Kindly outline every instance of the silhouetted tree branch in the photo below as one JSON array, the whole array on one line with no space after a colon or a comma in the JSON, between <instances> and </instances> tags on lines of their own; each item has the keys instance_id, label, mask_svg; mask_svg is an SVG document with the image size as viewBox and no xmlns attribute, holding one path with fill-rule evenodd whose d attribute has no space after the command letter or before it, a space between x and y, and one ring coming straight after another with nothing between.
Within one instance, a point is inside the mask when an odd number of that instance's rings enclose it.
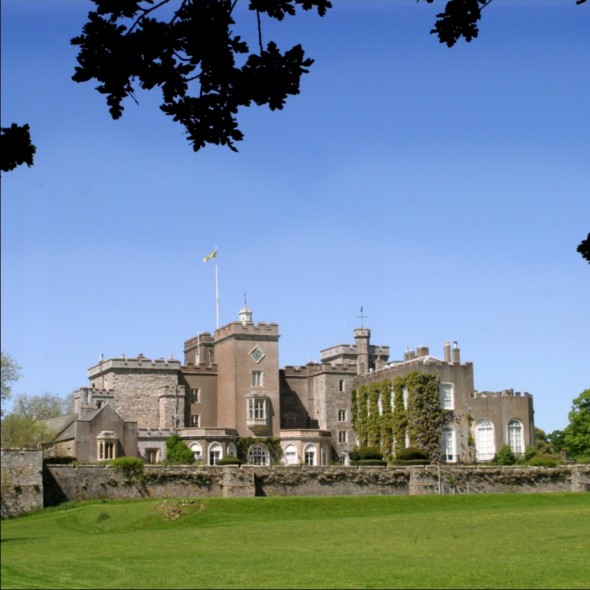
<instances>
[{"instance_id":1,"label":"silhouetted tree branch","mask_svg":"<svg viewBox=\"0 0 590 590\"><path fill-rule=\"evenodd\" d=\"M27 124L20 126L14 123L10 127L0 128L0 168L4 173L12 170L25 162L29 167L33 165L33 161L36 148L31 142L29 125Z\"/></svg>"},{"instance_id":2,"label":"silhouetted tree branch","mask_svg":"<svg viewBox=\"0 0 590 590\"><path fill-rule=\"evenodd\" d=\"M581 255L584 259L590 263L590 232L587 237L579 244L577 250Z\"/></svg>"}]
</instances>

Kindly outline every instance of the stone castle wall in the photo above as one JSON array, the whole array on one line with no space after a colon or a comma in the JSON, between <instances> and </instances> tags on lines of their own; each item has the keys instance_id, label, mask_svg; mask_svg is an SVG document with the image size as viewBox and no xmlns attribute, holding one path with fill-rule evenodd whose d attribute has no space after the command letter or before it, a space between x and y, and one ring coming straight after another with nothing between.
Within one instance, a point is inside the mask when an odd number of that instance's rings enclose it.
<instances>
[{"instance_id":1,"label":"stone castle wall","mask_svg":"<svg viewBox=\"0 0 590 590\"><path fill-rule=\"evenodd\" d=\"M340 495L407 495L452 494L578 492L590 491L590 465L567 465L553 468L502 466L473 466L359 467L256 467L252 466L202 467L179 466L169 467L146 465L143 483L129 482L112 467L51 465L46 468L46 505L52 505L68 500L161 498L182 497L327 496Z\"/></svg>"},{"instance_id":2,"label":"stone castle wall","mask_svg":"<svg viewBox=\"0 0 590 590\"><path fill-rule=\"evenodd\" d=\"M44 505L44 496L42 470L42 450L7 450L1 449L1 485L0 514L1 518L11 517L34 510L42 509Z\"/></svg>"}]
</instances>

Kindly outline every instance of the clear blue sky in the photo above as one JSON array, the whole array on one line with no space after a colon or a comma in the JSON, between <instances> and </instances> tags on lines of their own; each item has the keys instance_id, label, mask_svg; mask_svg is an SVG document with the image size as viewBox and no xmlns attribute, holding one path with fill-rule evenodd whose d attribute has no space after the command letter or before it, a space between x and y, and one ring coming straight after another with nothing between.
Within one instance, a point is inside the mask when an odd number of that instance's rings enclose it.
<instances>
[{"instance_id":1,"label":"clear blue sky","mask_svg":"<svg viewBox=\"0 0 590 590\"><path fill-rule=\"evenodd\" d=\"M215 146L194 154L179 126L159 112L157 96L139 95L140 106L128 101L123 119L111 121L104 99L90 85L71 82L77 50L68 41L80 32L90 6L86 0L2 0L2 125L29 123L38 150L33 168L22 167L2 177L2 346L24 369L14 392L66 394L87 383L86 371L101 356L182 357L183 341L201 332L215 330L215 263L201 260L217 245L221 324L236 320L245 296L256 320L280 324L280 364L304 364L330 345L352 341L362 305L373 343L390 345L392 360L401 358L406 347L429 346L432 354L441 357L444 340L458 340L463 360L474 362L476 389L528 391L534 395L536 425L548 432L565 427L572 400L590 385L590 267L575 250L590 228L590 4L577 7L574 0L495 0L486 10L479 39L448 49L428 33L444 1L429 4L412 0L336 0L325 18L306 14L265 29L284 49L299 41L316 62L282 112L255 107L239 114L245 138L237 153ZM255 21L249 14L246 29L254 32Z\"/></svg>"}]
</instances>

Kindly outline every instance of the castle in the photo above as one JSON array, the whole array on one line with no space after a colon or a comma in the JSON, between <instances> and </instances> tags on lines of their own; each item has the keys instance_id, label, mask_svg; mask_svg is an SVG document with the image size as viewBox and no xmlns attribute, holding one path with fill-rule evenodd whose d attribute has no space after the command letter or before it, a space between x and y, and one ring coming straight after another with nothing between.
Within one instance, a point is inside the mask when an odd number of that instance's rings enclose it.
<instances>
[{"instance_id":1,"label":"castle","mask_svg":"<svg viewBox=\"0 0 590 590\"><path fill-rule=\"evenodd\" d=\"M81 462L103 461L122 456L142 457L148 463L159 463L166 459L166 439L176 433L191 450L196 460L214 466L226 455L238 456L238 442L248 440L247 461L255 465L270 465L269 440L279 440L284 465L329 465L336 462L348 464L350 453L357 445L351 405L352 393L356 388L416 372L434 375L438 378L441 408L452 413L453 418L440 432L441 457L444 462L489 461L507 443L516 455L523 455L526 446L533 444L534 433L532 396L508 390L496 393L475 391L473 363L461 361L458 343L444 342L442 358L433 357L425 346L404 352L403 359L391 361L389 346L371 344L369 328L354 329L354 343L336 345L321 351L320 361L300 366L278 367L279 331L277 323L254 323L251 310L244 304L237 320L208 333L202 333L184 342L184 363L172 358L151 360L143 356L103 359L88 370L89 386L75 391L75 413L55 423L58 434L48 454L76 457Z\"/></svg>"}]
</instances>

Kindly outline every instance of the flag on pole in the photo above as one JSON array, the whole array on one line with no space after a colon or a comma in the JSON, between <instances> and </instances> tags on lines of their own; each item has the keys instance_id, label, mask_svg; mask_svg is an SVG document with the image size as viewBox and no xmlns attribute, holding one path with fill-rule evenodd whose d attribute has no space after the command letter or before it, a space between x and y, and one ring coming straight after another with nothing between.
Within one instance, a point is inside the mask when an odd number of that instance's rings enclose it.
<instances>
[{"instance_id":1,"label":"flag on pole","mask_svg":"<svg viewBox=\"0 0 590 590\"><path fill-rule=\"evenodd\" d=\"M217 246L210 254L203 258L203 261L206 262L213 258L215 258L217 255Z\"/></svg>"}]
</instances>

